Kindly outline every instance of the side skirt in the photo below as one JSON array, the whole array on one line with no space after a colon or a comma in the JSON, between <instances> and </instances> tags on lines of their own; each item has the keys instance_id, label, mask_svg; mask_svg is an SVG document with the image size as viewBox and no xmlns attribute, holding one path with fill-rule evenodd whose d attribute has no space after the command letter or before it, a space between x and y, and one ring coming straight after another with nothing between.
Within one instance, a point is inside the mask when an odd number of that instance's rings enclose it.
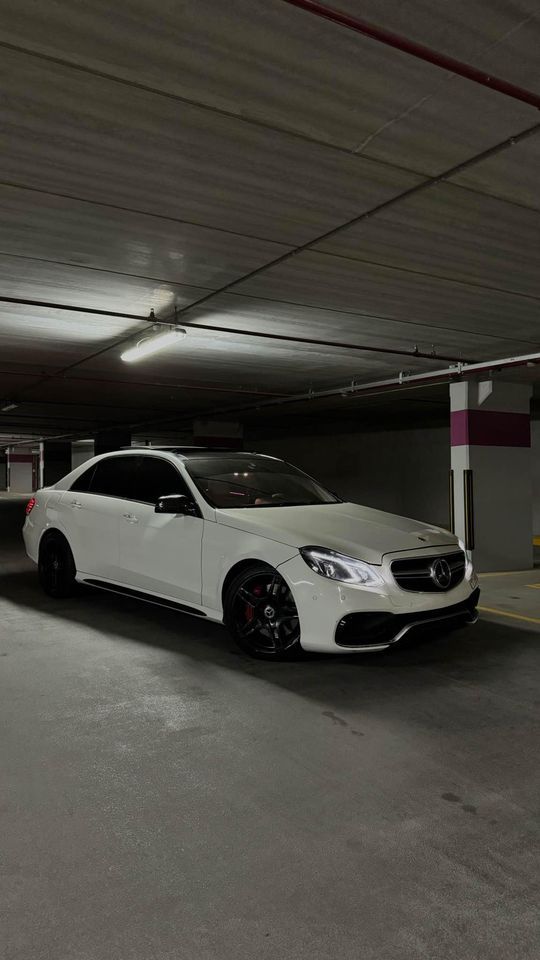
<instances>
[{"instance_id":1,"label":"side skirt","mask_svg":"<svg viewBox=\"0 0 540 960\"><path fill-rule=\"evenodd\" d=\"M105 591L144 601L149 603L195 616L205 618L207 614L192 607L179 602L160 597L131 588L112 584L96 579L84 578L78 582L95 587Z\"/></svg>"}]
</instances>

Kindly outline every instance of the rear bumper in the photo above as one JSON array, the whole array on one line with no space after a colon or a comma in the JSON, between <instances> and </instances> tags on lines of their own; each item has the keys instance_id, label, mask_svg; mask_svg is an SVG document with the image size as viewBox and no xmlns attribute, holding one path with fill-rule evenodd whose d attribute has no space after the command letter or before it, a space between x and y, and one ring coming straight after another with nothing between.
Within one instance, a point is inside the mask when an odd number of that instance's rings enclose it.
<instances>
[{"instance_id":1,"label":"rear bumper","mask_svg":"<svg viewBox=\"0 0 540 960\"><path fill-rule=\"evenodd\" d=\"M360 648L373 651L384 649L400 640L405 636L415 630L426 626L439 624L451 627L474 623L479 618L476 609L481 591L477 587L466 600L442 608L398 614L383 612L361 612L348 614L340 620L336 628L335 639L336 645L343 648Z\"/></svg>"}]
</instances>

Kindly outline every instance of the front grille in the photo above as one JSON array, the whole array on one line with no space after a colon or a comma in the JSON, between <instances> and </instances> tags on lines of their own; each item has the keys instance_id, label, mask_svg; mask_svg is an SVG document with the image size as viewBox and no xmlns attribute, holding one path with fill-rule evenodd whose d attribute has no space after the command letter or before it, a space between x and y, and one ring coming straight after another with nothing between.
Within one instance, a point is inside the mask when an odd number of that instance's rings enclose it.
<instances>
[{"instance_id":1,"label":"front grille","mask_svg":"<svg viewBox=\"0 0 540 960\"><path fill-rule=\"evenodd\" d=\"M464 579L466 561L465 554L461 551L448 554L435 556L418 557L395 560L391 565L391 571L396 582L403 590L418 592L446 592L457 586ZM437 570L437 564L439 560L445 561L449 569L443 567L442 572L448 575L440 578L439 583L436 578Z\"/></svg>"}]
</instances>

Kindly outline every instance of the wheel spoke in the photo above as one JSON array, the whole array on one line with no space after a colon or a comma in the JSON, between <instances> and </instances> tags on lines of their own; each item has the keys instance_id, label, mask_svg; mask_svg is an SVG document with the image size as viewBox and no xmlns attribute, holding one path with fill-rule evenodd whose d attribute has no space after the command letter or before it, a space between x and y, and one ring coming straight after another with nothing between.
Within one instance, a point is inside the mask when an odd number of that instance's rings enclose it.
<instances>
[{"instance_id":1,"label":"wheel spoke","mask_svg":"<svg viewBox=\"0 0 540 960\"><path fill-rule=\"evenodd\" d=\"M49 560L50 582L53 589L57 588L59 580L59 569L58 556L56 552L52 551L49 556Z\"/></svg>"},{"instance_id":2,"label":"wheel spoke","mask_svg":"<svg viewBox=\"0 0 540 960\"><path fill-rule=\"evenodd\" d=\"M248 637L263 627L262 623L259 619L255 618L246 622L242 625L238 627L239 632L242 637Z\"/></svg>"},{"instance_id":3,"label":"wheel spoke","mask_svg":"<svg viewBox=\"0 0 540 960\"><path fill-rule=\"evenodd\" d=\"M271 627L273 643L275 649L281 649L283 645L279 627L277 623L276 623Z\"/></svg>"},{"instance_id":4,"label":"wheel spoke","mask_svg":"<svg viewBox=\"0 0 540 960\"><path fill-rule=\"evenodd\" d=\"M238 596L245 600L249 605L253 607L256 605L258 598L253 594L245 587L241 587L238 591Z\"/></svg>"},{"instance_id":5,"label":"wheel spoke","mask_svg":"<svg viewBox=\"0 0 540 960\"><path fill-rule=\"evenodd\" d=\"M269 586L268 595L274 598L277 598L278 593L280 589L280 577L276 574L272 579Z\"/></svg>"}]
</instances>

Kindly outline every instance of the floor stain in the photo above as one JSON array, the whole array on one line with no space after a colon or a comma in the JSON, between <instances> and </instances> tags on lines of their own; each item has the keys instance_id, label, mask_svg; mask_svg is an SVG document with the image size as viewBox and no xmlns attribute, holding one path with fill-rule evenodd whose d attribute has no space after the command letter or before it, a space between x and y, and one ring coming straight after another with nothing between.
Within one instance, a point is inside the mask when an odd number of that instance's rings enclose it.
<instances>
[{"instance_id":1,"label":"floor stain","mask_svg":"<svg viewBox=\"0 0 540 960\"><path fill-rule=\"evenodd\" d=\"M462 801L462 798L455 794L450 792L441 794L442 799L452 803L458 803Z\"/></svg>"},{"instance_id":2,"label":"floor stain","mask_svg":"<svg viewBox=\"0 0 540 960\"><path fill-rule=\"evenodd\" d=\"M342 727L348 727L348 723L342 718L337 715L332 711L328 710L329 711L322 711L322 715L328 718L332 721L334 725L338 725Z\"/></svg>"}]
</instances>

